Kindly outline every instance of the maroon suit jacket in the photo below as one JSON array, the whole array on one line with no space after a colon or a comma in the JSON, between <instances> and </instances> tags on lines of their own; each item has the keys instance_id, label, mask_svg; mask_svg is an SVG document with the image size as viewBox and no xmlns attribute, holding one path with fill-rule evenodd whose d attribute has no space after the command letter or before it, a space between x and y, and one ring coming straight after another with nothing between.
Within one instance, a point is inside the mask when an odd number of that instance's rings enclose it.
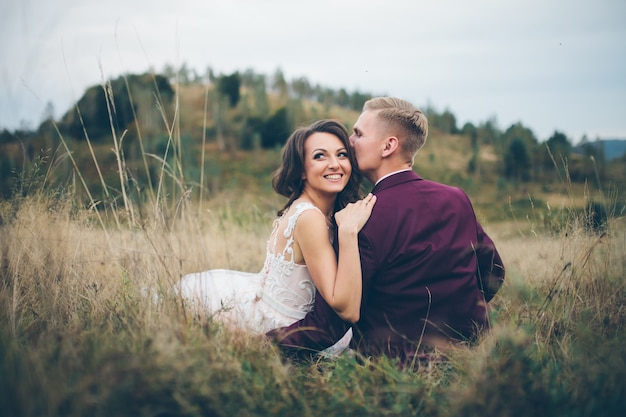
<instances>
[{"instance_id":1,"label":"maroon suit jacket","mask_svg":"<svg viewBox=\"0 0 626 417\"><path fill-rule=\"evenodd\" d=\"M404 171L383 179L372 189L377 199L370 219L358 235L363 278L363 294L360 319L353 327L352 348L366 355L386 354L404 360L409 360L443 341L469 341L489 326L487 302L496 294L504 279L504 266L494 244L477 221L471 202L465 193L457 188L422 179L412 171ZM305 352L317 352L335 343L351 325L338 317L323 299L318 295L313 309L305 318L289 326L268 332L267 336L276 341L282 350L299 356Z\"/></svg>"}]
</instances>

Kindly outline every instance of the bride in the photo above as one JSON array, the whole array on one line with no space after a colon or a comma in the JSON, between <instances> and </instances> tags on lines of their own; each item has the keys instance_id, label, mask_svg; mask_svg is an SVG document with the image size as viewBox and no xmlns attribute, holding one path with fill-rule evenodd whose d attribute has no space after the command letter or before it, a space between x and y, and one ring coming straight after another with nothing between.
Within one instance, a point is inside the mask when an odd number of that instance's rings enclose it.
<instances>
[{"instance_id":1,"label":"bride","mask_svg":"<svg viewBox=\"0 0 626 417\"><path fill-rule=\"evenodd\" d=\"M267 244L265 262L260 272L255 273L218 269L185 275L177 285L180 296L194 308L201 309L228 327L262 335L272 329L287 326L303 318L312 308L316 296L321 296L345 321L354 322L359 320L362 291L361 267L358 246L358 233L368 220L376 200L371 194L358 201L360 176L353 168L356 164L345 127L335 120L321 120L293 132L282 149L282 164L274 174L272 183L275 191L289 200L279 212ZM338 352L348 344L350 330L332 351ZM338 251L338 257L333 246L333 240Z\"/></svg>"}]
</instances>

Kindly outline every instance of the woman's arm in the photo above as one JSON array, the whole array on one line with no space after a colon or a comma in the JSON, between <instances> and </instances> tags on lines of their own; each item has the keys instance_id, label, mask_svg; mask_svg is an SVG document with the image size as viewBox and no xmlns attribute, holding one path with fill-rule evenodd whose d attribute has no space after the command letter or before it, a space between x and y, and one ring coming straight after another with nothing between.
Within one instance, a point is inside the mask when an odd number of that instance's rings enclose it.
<instances>
[{"instance_id":1,"label":"woman's arm","mask_svg":"<svg viewBox=\"0 0 626 417\"><path fill-rule=\"evenodd\" d=\"M362 286L361 265L358 244L358 234L369 218L377 197L370 194L362 200L350 204L345 208L335 214L338 231L338 245L339 249L338 260L330 242L325 219L315 211L306 212L301 215L296 226L295 237L301 250L310 273L318 291L326 301L337 313L342 319L352 322L358 322L360 315L360 307L362 295Z\"/></svg>"}]
</instances>

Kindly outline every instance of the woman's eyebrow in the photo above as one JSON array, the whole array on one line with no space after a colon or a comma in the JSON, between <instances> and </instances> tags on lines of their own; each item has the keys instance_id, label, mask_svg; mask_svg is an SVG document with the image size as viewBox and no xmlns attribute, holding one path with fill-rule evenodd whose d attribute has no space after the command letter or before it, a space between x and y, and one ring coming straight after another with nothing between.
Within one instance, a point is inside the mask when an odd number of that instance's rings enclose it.
<instances>
[{"instance_id":1,"label":"woman's eyebrow","mask_svg":"<svg viewBox=\"0 0 626 417\"><path fill-rule=\"evenodd\" d=\"M327 152L327 150L323 148L315 148L317 149L313 149L311 153L313 153L319 151L323 152Z\"/></svg>"},{"instance_id":2,"label":"woman's eyebrow","mask_svg":"<svg viewBox=\"0 0 626 417\"><path fill-rule=\"evenodd\" d=\"M328 152L328 150L324 148L317 148L312 150L312 153L315 152L319 151L324 152ZM347 149L346 147L342 147L337 149L336 148L336 152L344 150L348 150Z\"/></svg>"}]
</instances>

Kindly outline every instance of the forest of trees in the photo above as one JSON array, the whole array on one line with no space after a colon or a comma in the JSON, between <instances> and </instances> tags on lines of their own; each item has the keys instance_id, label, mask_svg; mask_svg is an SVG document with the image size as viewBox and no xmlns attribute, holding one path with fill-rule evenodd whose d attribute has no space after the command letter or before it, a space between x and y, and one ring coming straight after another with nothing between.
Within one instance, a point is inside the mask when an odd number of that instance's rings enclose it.
<instances>
[{"instance_id":1,"label":"forest of trees","mask_svg":"<svg viewBox=\"0 0 626 417\"><path fill-rule=\"evenodd\" d=\"M31 166L51 158L58 164L63 163L63 154L68 143L89 148L118 140L129 164L150 153L176 159L176 152L182 152L174 146L168 154L171 136L179 135L179 148L213 142L222 151L229 152L279 148L295 127L311 120L324 117L358 114L370 94L358 91L349 92L342 88L337 90L311 83L304 77L287 80L280 69L270 76L250 70L216 75L210 67L202 77L184 65L177 71L168 64L160 74L151 73L121 76L106 83L88 88L76 104L57 120L52 119L52 110L36 130L0 131L0 196L7 198L15 191L21 173ZM498 158L497 176L515 184L553 181L555 166L561 171L559 175L580 182L607 176L606 163L600 147L582 144L583 157L574 156L572 143L563 133L556 131L547 139L539 140L530 128L517 123L501 131L494 119L458 126L454 114L447 109L440 113L430 105L425 110L432 132L458 136L460 140L468 140L472 149L465 173L471 176L481 169L479 155L482 148L491 147ZM201 100L184 102L185 91L199 95ZM148 178L157 172L144 161ZM139 176L138 181L150 181Z\"/></svg>"}]
</instances>

